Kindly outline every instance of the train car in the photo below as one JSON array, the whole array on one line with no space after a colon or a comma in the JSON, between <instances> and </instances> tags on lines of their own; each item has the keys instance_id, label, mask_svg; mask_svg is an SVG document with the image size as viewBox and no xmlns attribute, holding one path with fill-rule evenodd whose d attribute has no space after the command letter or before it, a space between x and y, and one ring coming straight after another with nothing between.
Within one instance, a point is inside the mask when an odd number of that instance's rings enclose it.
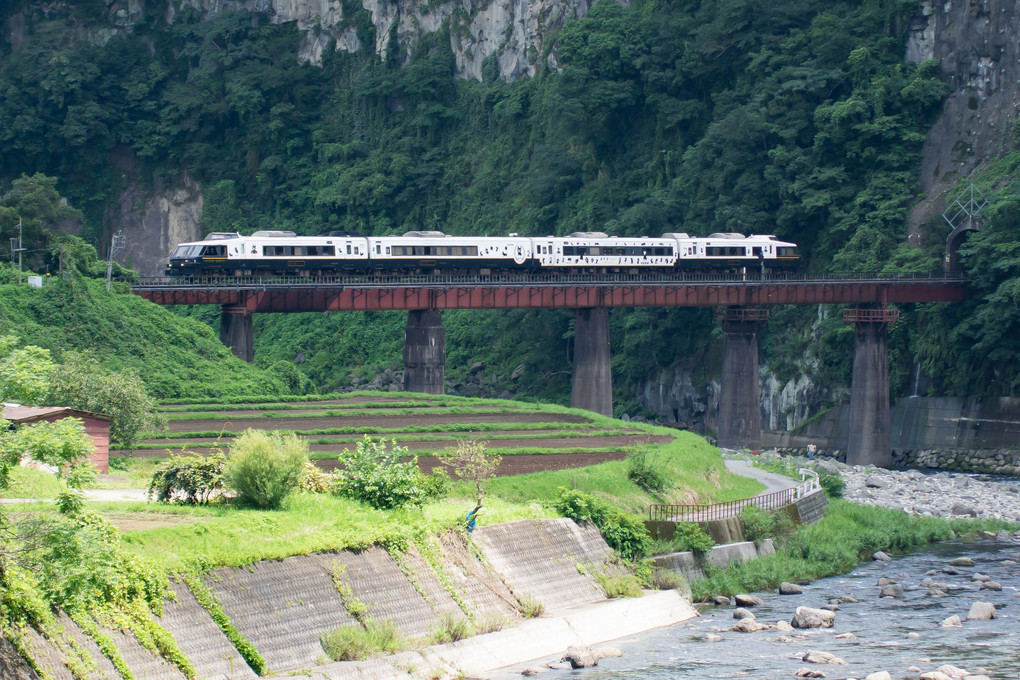
<instances>
[{"instance_id":1,"label":"train car","mask_svg":"<svg viewBox=\"0 0 1020 680\"><path fill-rule=\"evenodd\" d=\"M650 268L670 269L675 265L678 241L667 237L658 238L638 237L612 237L600 232L575 232L566 237L531 238L532 244L538 266L548 270L559 270L568 269L590 271L596 270L625 271L629 269Z\"/></svg>"},{"instance_id":2,"label":"train car","mask_svg":"<svg viewBox=\"0 0 1020 680\"><path fill-rule=\"evenodd\" d=\"M774 235L753 235L747 236L737 233L716 233L705 237L690 237L686 234L670 234L676 237L679 245L677 264L678 269L694 269L727 272L738 272L745 269L760 268L765 270L788 269L795 267L799 260L796 244L777 240Z\"/></svg>"},{"instance_id":3,"label":"train car","mask_svg":"<svg viewBox=\"0 0 1020 680\"><path fill-rule=\"evenodd\" d=\"M524 237L512 233L504 237L472 236L451 236L438 231L410 231L401 236L366 237L336 233L325 236L299 236L289 231L258 231L247 237L237 233L211 233L202 241L179 244L169 259L167 274L171 276L313 276L340 273L388 272L418 274L454 273L468 275L486 275L534 268L546 272L584 272L701 271L713 273L740 273L792 269L799 261L796 244L778 240L775 236L720 233L694 238L685 233L666 233L658 237L618 237L599 232L575 232L568 236Z\"/></svg>"},{"instance_id":4,"label":"train car","mask_svg":"<svg viewBox=\"0 0 1020 680\"><path fill-rule=\"evenodd\" d=\"M386 270L425 274L436 272L462 272L466 274L488 274L498 271L510 271L528 268L533 260L531 240L514 234L503 237L451 236L439 231L410 231L401 236L367 237L372 269L379 271Z\"/></svg>"},{"instance_id":5,"label":"train car","mask_svg":"<svg viewBox=\"0 0 1020 680\"><path fill-rule=\"evenodd\" d=\"M368 268L368 243L364 237L345 235L319 236L299 236L289 231L257 231L250 236L243 236L238 233L210 233L203 241L179 244L170 257L167 272L168 276L216 276L315 275L346 271L360 271Z\"/></svg>"}]
</instances>

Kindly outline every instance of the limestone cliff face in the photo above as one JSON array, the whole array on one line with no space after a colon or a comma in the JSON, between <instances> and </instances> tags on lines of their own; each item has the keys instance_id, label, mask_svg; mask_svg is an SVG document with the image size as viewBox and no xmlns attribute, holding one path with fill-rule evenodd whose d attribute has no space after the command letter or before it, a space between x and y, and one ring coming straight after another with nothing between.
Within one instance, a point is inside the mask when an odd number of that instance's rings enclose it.
<instances>
[{"instance_id":1,"label":"limestone cliff face","mask_svg":"<svg viewBox=\"0 0 1020 680\"><path fill-rule=\"evenodd\" d=\"M495 55L501 77L508 80L534 74L546 48L545 39L567 20L586 15L592 0L361 0L361 6L370 12L376 35L375 51L384 57L390 46L391 31L395 33L397 46L407 55L422 36L435 32L447 21L450 25L450 37L459 77L481 79L482 61L491 55ZM296 22L302 33L301 58L320 64L324 52L335 42L336 49L355 51L361 48L359 39L339 0L173 0L167 7L167 20L171 22L182 7L189 6L209 15L224 11L241 9L268 15L272 23ZM111 15L125 19L131 15L130 5L137 4L138 0L121 1Z\"/></svg>"},{"instance_id":2,"label":"limestone cliff face","mask_svg":"<svg viewBox=\"0 0 1020 680\"><path fill-rule=\"evenodd\" d=\"M911 240L916 239L925 220L939 215L945 208L945 200L939 197L945 190L963 182L976 169L1009 150L1020 107L1020 3L1015 0L946 0L942 2L923 1L914 22L906 54L907 61L937 60L941 79L953 88L937 121L928 132L924 146L920 184L927 197L911 217Z\"/></svg>"},{"instance_id":3,"label":"limestone cliff face","mask_svg":"<svg viewBox=\"0 0 1020 680\"><path fill-rule=\"evenodd\" d=\"M118 260L129 264L143 276L160 276L164 272L168 255L178 243L202 239L201 218L203 201L200 185L185 177L181 186L153 191L132 184L122 191L115 206L110 209L104 217L104 221L112 231L121 230L126 238L126 251L118 256Z\"/></svg>"}]
</instances>

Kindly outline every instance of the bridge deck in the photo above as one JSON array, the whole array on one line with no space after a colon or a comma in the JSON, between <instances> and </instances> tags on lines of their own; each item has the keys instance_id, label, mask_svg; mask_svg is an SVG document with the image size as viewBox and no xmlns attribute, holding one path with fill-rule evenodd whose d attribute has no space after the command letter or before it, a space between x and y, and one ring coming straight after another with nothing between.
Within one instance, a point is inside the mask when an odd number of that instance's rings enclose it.
<instances>
[{"instance_id":1,"label":"bridge deck","mask_svg":"<svg viewBox=\"0 0 1020 680\"><path fill-rule=\"evenodd\" d=\"M131 284L133 292L158 304L215 304L235 306L249 312L361 311L439 309L562 308L674 306L714 306L847 303L876 304L962 300L969 296L967 279L956 276L828 278L770 275L746 279L701 275L670 276L579 275L573 276L441 277L376 276L260 279L254 278L144 279Z\"/></svg>"}]
</instances>

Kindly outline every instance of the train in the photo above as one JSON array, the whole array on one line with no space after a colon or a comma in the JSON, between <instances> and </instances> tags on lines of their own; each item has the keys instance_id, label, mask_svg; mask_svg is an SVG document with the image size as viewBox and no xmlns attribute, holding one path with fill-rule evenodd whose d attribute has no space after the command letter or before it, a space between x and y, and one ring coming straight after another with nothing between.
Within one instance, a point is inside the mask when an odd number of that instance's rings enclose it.
<instances>
[{"instance_id":1,"label":"train","mask_svg":"<svg viewBox=\"0 0 1020 680\"><path fill-rule=\"evenodd\" d=\"M363 236L336 232L323 236L300 236L291 231L257 231L251 234L212 232L201 241L180 243L170 256L166 272L170 277L250 277L291 276L302 277L358 274L490 275L526 271L576 273L704 272L723 273L789 271L800 261L796 244L779 240L773 235L745 235L737 233L717 233L704 237L692 237L685 233L663 233L659 238L612 236L599 232L576 232L566 236L532 237L512 233L504 237L449 235L439 231L409 231L400 236Z\"/></svg>"}]
</instances>

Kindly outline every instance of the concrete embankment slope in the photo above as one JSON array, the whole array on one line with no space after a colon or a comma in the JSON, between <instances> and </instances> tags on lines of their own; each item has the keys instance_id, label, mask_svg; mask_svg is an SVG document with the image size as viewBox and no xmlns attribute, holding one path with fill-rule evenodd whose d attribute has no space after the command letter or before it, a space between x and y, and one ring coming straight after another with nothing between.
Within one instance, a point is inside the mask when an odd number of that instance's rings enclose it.
<instances>
[{"instance_id":1,"label":"concrete embankment slope","mask_svg":"<svg viewBox=\"0 0 1020 680\"><path fill-rule=\"evenodd\" d=\"M167 631L200 677L209 680L240 680L257 677L202 603L204 589L211 593L232 627L257 650L272 674L291 675L301 671L324 679L432 676L438 669L451 674L483 671L563 651L570 644L593 644L691 618L697 614L677 593L658 593L632 600L608 602L592 574L620 571L598 530L565 519L521 521L477 529L470 541L454 532L391 554L379 547L309 555L263 562L238 569L219 569L205 576L197 592L183 583L175 584L176 601L167 602L156 622ZM445 619L468 619L477 627L502 630L455 643L369 662L329 663L319 641L322 634L341 626L358 624L354 615L392 621L404 637L423 639ZM66 616L60 616L60 630L20 630L18 642L53 680L72 680L73 654L92 656L88 678L120 678L95 641ZM134 677L150 680L179 680L185 677L178 668L147 649L132 633L98 627L113 644ZM522 610L535 601L545 606L543 618L523 621ZM6 640L0 637L0 664L14 660ZM23 665L17 678L38 677Z\"/></svg>"}]
</instances>

